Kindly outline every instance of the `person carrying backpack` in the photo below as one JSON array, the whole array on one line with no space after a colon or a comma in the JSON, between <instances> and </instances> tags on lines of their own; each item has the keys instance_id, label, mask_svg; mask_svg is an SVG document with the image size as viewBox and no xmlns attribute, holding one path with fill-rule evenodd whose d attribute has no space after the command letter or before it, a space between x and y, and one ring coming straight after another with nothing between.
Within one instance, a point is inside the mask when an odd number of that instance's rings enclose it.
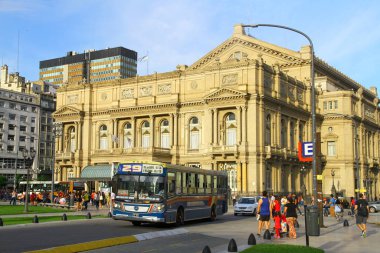
<instances>
[{"instance_id":1,"label":"person carrying backpack","mask_svg":"<svg viewBox=\"0 0 380 253\"><path fill-rule=\"evenodd\" d=\"M359 195L359 200L357 200L355 206L356 218L356 222L357 226L361 231L361 235L364 239L366 237L366 233L367 227L366 229L366 224L369 214L369 209L367 200L365 199L363 194L361 192Z\"/></svg>"}]
</instances>

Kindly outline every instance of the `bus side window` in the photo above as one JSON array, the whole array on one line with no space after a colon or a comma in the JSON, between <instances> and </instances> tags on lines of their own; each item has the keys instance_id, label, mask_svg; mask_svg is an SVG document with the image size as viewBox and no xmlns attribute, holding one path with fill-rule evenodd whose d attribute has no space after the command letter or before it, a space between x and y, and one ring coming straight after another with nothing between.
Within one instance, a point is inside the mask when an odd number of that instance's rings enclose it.
<instances>
[{"instance_id":1,"label":"bus side window","mask_svg":"<svg viewBox=\"0 0 380 253\"><path fill-rule=\"evenodd\" d=\"M217 188L218 190L217 177L218 176L213 176L213 194L217 194L218 193Z\"/></svg>"},{"instance_id":2,"label":"bus side window","mask_svg":"<svg viewBox=\"0 0 380 253\"><path fill-rule=\"evenodd\" d=\"M181 178L181 174L182 173L178 172L176 174L176 186L175 184L176 190L176 194L180 194L182 193Z\"/></svg>"},{"instance_id":3,"label":"bus side window","mask_svg":"<svg viewBox=\"0 0 380 253\"><path fill-rule=\"evenodd\" d=\"M198 177L198 187L197 185L198 193L200 194L204 194L205 192L204 176L203 174L199 174Z\"/></svg>"},{"instance_id":4,"label":"bus side window","mask_svg":"<svg viewBox=\"0 0 380 253\"><path fill-rule=\"evenodd\" d=\"M188 193L187 188L188 187L187 182L187 174L188 173L184 172L182 174L182 193L186 194Z\"/></svg>"},{"instance_id":5,"label":"bus side window","mask_svg":"<svg viewBox=\"0 0 380 253\"><path fill-rule=\"evenodd\" d=\"M175 177L175 173L168 173L168 180L167 184L168 182L167 188L168 192L168 196L171 197L175 195L175 191L176 187L175 183L176 183Z\"/></svg>"},{"instance_id":6,"label":"bus side window","mask_svg":"<svg viewBox=\"0 0 380 253\"><path fill-rule=\"evenodd\" d=\"M206 192L207 194L211 194L212 192L212 184L211 175L207 175L206 178Z\"/></svg>"},{"instance_id":7,"label":"bus side window","mask_svg":"<svg viewBox=\"0 0 380 253\"><path fill-rule=\"evenodd\" d=\"M195 194L196 192L196 174L194 173L189 173L190 178L189 185L189 193L191 194Z\"/></svg>"}]
</instances>

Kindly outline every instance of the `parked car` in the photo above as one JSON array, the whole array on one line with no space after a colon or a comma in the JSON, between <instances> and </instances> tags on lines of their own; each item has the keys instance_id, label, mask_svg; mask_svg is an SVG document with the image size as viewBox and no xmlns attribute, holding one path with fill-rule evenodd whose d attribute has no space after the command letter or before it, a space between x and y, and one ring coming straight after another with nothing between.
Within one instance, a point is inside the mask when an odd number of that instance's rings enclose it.
<instances>
[{"instance_id":1,"label":"parked car","mask_svg":"<svg viewBox=\"0 0 380 253\"><path fill-rule=\"evenodd\" d=\"M234 215L236 216L239 214L246 214L256 216L258 203L260 197L241 197L237 202L234 207Z\"/></svg>"},{"instance_id":2,"label":"parked car","mask_svg":"<svg viewBox=\"0 0 380 253\"><path fill-rule=\"evenodd\" d=\"M369 211L372 213L376 213L374 212L380 211L380 201L377 201L373 202L369 202Z\"/></svg>"}]
</instances>

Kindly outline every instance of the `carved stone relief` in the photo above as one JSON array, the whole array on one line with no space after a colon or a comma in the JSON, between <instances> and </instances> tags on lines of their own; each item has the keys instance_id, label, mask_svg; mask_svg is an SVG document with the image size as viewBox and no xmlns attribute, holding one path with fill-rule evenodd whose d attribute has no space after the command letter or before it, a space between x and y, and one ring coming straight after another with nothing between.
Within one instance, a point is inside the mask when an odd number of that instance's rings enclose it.
<instances>
[{"instance_id":1,"label":"carved stone relief","mask_svg":"<svg viewBox=\"0 0 380 253\"><path fill-rule=\"evenodd\" d=\"M133 98L134 96L134 89L132 88L128 88L130 89L126 89L122 90L122 99L124 99Z\"/></svg>"},{"instance_id":2,"label":"carved stone relief","mask_svg":"<svg viewBox=\"0 0 380 253\"><path fill-rule=\"evenodd\" d=\"M237 84L238 74L227 74L229 75L224 75L222 78L222 85L226 85Z\"/></svg>"},{"instance_id":3,"label":"carved stone relief","mask_svg":"<svg viewBox=\"0 0 380 253\"><path fill-rule=\"evenodd\" d=\"M193 89L197 89L198 85L196 81L192 81L191 84L191 88Z\"/></svg>"},{"instance_id":4,"label":"carved stone relief","mask_svg":"<svg viewBox=\"0 0 380 253\"><path fill-rule=\"evenodd\" d=\"M78 95L68 95L67 98L67 104L73 104L78 102L78 97L79 99Z\"/></svg>"},{"instance_id":5,"label":"carved stone relief","mask_svg":"<svg viewBox=\"0 0 380 253\"><path fill-rule=\"evenodd\" d=\"M161 84L163 85L159 85L158 88L158 94L170 94L171 90L171 84Z\"/></svg>"},{"instance_id":6,"label":"carved stone relief","mask_svg":"<svg viewBox=\"0 0 380 253\"><path fill-rule=\"evenodd\" d=\"M152 95L152 86L143 86L145 87L140 87L140 95L141 97L150 96Z\"/></svg>"},{"instance_id":7,"label":"carved stone relief","mask_svg":"<svg viewBox=\"0 0 380 253\"><path fill-rule=\"evenodd\" d=\"M293 86L289 86L288 91L288 96L291 101L295 101L295 88Z\"/></svg>"},{"instance_id":8,"label":"carved stone relief","mask_svg":"<svg viewBox=\"0 0 380 253\"><path fill-rule=\"evenodd\" d=\"M375 114L374 110L373 110L369 108L365 108L364 112L365 116L373 119L375 118Z\"/></svg>"},{"instance_id":9,"label":"carved stone relief","mask_svg":"<svg viewBox=\"0 0 380 253\"><path fill-rule=\"evenodd\" d=\"M298 101L303 103L303 101L304 99L302 90L297 90L297 99Z\"/></svg>"}]
</instances>

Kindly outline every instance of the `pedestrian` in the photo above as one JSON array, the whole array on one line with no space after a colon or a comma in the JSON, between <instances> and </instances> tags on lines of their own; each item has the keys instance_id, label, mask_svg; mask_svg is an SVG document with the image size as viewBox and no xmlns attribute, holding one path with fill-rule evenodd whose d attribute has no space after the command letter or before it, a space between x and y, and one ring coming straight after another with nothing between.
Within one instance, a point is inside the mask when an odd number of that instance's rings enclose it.
<instances>
[{"instance_id":1,"label":"pedestrian","mask_svg":"<svg viewBox=\"0 0 380 253\"><path fill-rule=\"evenodd\" d=\"M88 206L88 202L90 201L90 197L87 191L85 191L83 197L84 210L87 210Z\"/></svg>"},{"instance_id":2,"label":"pedestrian","mask_svg":"<svg viewBox=\"0 0 380 253\"><path fill-rule=\"evenodd\" d=\"M113 207L115 200L116 195L115 194L114 192L111 192L111 199L112 207Z\"/></svg>"},{"instance_id":3,"label":"pedestrian","mask_svg":"<svg viewBox=\"0 0 380 253\"><path fill-rule=\"evenodd\" d=\"M282 221L281 217L281 213L279 211L275 211L277 212L274 212L274 219L275 227L274 225L275 230L275 234L274 238L277 239L281 238L280 234L281 226L281 221Z\"/></svg>"},{"instance_id":4,"label":"pedestrian","mask_svg":"<svg viewBox=\"0 0 380 253\"><path fill-rule=\"evenodd\" d=\"M285 206L284 211L284 215L285 213L287 223L289 227L289 238L296 239L297 236L295 228L295 224L297 221L297 213L296 211L297 207L294 203L294 202L293 198L288 198L288 202Z\"/></svg>"},{"instance_id":5,"label":"pedestrian","mask_svg":"<svg viewBox=\"0 0 380 253\"><path fill-rule=\"evenodd\" d=\"M99 206L100 192L96 193L95 191L93 202L94 201L95 206L97 210L99 210Z\"/></svg>"},{"instance_id":6,"label":"pedestrian","mask_svg":"<svg viewBox=\"0 0 380 253\"><path fill-rule=\"evenodd\" d=\"M368 219L369 215L369 210L368 203L366 199L364 199L364 196L361 192L359 195L359 199L357 200L355 204L356 220L357 227L361 230L361 235L364 239L366 237L367 227L366 228L366 223Z\"/></svg>"},{"instance_id":7,"label":"pedestrian","mask_svg":"<svg viewBox=\"0 0 380 253\"><path fill-rule=\"evenodd\" d=\"M77 207L77 211L81 211L82 209L82 194L79 192L78 191L76 195Z\"/></svg>"},{"instance_id":8,"label":"pedestrian","mask_svg":"<svg viewBox=\"0 0 380 253\"><path fill-rule=\"evenodd\" d=\"M272 202L268 199L268 195L267 191L263 191L262 194L263 197L259 200L257 210L258 215L259 213L258 231L257 235L260 237L261 235L261 231L264 224L267 231L268 230L269 230L270 225L270 221L272 218Z\"/></svg>"},{"instance_id":9,"label":"pedestrian","mask_svg":"<svg viewBox=\"0 0 380 253\"><path fill-rule=\"evenodd\" d=\"M16 205L16 200L17 194L15 190L13 190L11 194L10 206L11 205Z\"/></svg>"},{"instance_id":10,"label":"pedestrian","mask_svg":"<svg viewBox=\"0 0 380 253\"><path fill-rule=\"evenodd\" d=\"M338 197L336 199L334 211L335 211L335 217L337 221L340 221L343 216L343 209L344 211L342 203Z\"/></svg>"},{"instance_id":11,"label":"pedestrian","mask_svg":"<svg viewBox=\"0 0 380 253\"><path fill-rule=\"evenodd\" d=\"M354 197L351 197L350 204L351 213L351 217L354 217L355 205L356 201Z\"/></svg>"}]
</instances>

